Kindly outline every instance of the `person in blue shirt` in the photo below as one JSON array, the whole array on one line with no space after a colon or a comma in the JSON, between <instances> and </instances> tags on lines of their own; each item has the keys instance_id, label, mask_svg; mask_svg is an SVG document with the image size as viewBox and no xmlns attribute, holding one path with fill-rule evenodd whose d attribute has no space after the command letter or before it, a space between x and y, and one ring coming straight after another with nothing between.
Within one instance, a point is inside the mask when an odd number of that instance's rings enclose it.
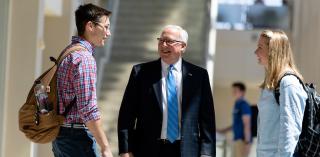
<instances>
[{"instance_id":1,"label":"person in blue shirt","mask_svg":"<svg viewBox=\"0 0 320 157\"><path fill-rule=\"evenodd\" d=\"M258 104L259 113L258 122L258 132L257 153L257 157L298 157L299 155L295 150L302 128L303 115L306 103L307 95L299 81L295 76L291 75L283 76L287 73L291 73L294 74L301 79L303 79L296 67L294 63L293 55L287 35L282 31L264 30L260 35L260 36L255 53L258 61L264 68L265 74L263 83L261 85L261 95ZM277 101L275 97L275 92L276 88L280 90L279 103Z\"/></svg>"},{"instance_id":2,"label":"person in blue shirt","mask_svg":"<svg viewBox=\"0 0 320 157\"><path fill-rule=\"evenodd\" d=\"M232 126L228 127L219 131L222 133L225 133L229 131L233 130L234 139L233 152L233 157L248 157L250 151L252 135L251 137L251 108L248 102L244 98L246 90L246 86L241 82L236 82L232 84L232 90L233 96L235 99L235 103L233 111L233 122Z\"/></svg>"}]
</instances>

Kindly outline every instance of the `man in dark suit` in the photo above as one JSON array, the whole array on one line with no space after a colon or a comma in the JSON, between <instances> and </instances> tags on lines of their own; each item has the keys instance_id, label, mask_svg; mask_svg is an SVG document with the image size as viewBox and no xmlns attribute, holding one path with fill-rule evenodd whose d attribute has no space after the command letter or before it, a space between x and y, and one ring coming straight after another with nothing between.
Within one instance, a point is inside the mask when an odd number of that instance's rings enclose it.
<instances>
[{"instance_id":1,"label":"man in dark suit","mask_svg":"<svg viewBox=\"0 0 320 157\"><path fill-rule=\"evenodd\" d=\"M208 74L206 70L183 60L182 56L187 46L188 35L186 31L179 26L169 25L164 28L158 41L158 51L160 56L159 60L154 61L137 65L133 67L127 87L124 95L119 114L118 125L119 153L121 157L211 157L215 157L215 119L213 101Z\"/></svg>"}]
</instances>

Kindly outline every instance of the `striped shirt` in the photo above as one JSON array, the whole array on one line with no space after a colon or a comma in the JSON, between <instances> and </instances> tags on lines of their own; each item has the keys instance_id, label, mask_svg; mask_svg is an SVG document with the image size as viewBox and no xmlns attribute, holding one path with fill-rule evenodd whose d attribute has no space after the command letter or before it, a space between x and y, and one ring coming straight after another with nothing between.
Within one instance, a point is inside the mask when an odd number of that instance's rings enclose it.
<instances>
[{"instance_id":1,"label":"striped shirt","mask_svg":"<svg viewBox=\"0 0 320 157\"><path fill-rule=\"evenodd\" d=\"M59 112L60 114L64 113L66 105L70 104L70 103L76 96L76 104L74 104L67 115L64 123L85 123L92 120L96 120L100 119L100 113L98 109L97 103L96 90L96 64L95 60L93 56L94 50L94 46L87 41L82 38L75 36L72 37L72 42L66 49L72 46L72 45L79 44L87 50L76 51L71 54L64 59L60 65L57 72L57 84L59 107Z\"/></svg>"}]
</instances>

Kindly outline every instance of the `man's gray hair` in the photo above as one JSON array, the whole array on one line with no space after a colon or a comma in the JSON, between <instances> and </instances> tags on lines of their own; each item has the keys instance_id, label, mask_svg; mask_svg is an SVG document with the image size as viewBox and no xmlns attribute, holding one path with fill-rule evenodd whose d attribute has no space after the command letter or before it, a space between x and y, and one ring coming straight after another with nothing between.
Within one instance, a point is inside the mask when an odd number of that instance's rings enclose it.
<instances>
[{"instance_id":1,"label":"man's gray hair","mask_svg":"<svg viewBox=\"0 0 320 157\"><path fill-rule=\"evenodd\" d=\"M169 28L170 29L174 29L179 31L180 33L179 32L180 36L180 39L177 39L185 43L186 45L188 40L188 35L187 31L182 28L181 26L175 25L167 25L162 29L164 30Z\"/></svg>"}]
</instances>

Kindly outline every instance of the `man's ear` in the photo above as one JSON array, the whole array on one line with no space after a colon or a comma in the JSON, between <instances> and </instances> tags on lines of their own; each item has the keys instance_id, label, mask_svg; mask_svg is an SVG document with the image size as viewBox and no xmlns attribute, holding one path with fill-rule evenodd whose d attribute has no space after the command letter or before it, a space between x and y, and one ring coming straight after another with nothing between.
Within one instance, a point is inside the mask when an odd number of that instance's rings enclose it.
<instances>
[{"instance_id":1,"label":"man's ear","mask_svg":"<svg viewBox=\"0 0 320 157\"><path fill-rule=\"evenodd\" d=\"M187 46L187 44L183 43L182 46L182 53L184 53Z\"/></svg>"},{"instance_id":2,"label":"man's ear","mask_svg":"<svg viewBox=\"0 0 320 157\"><path fill-rule=\"evenodd\" d=\"M94 27L94 23L90 21L88 21L85 25L85 30L90 32L93 31Z\"/></svg>"}]
</instances>

